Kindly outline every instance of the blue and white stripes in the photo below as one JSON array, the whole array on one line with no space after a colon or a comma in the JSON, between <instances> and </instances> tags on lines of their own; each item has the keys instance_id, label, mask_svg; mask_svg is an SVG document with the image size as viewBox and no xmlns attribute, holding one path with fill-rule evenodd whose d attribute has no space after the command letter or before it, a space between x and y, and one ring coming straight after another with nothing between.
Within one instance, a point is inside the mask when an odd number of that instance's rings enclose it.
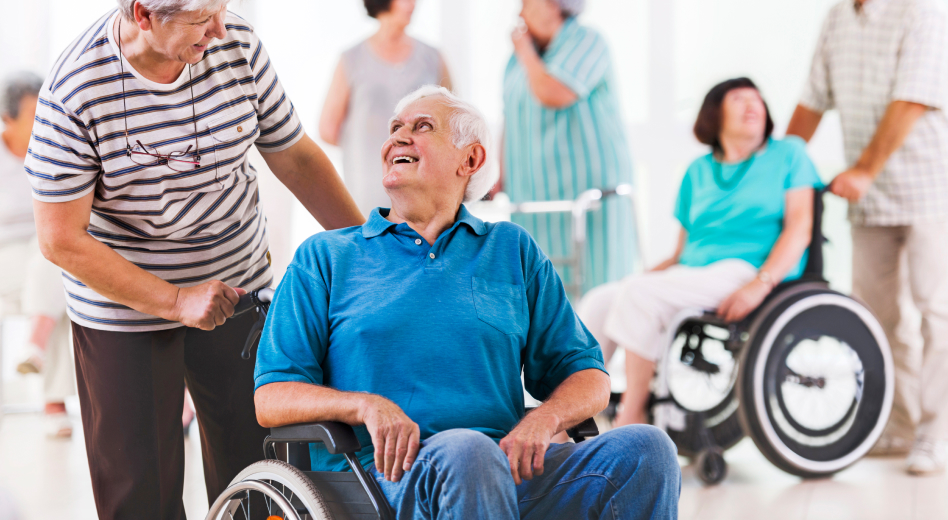
<instances>
[{"instance_id":1,"label":"blue and white stripes","mask_svg":"<svg viewBox=\"0 0 948 520\"><path fill-rule=\"evenodd\" d=\"M214 279L250 290L272 282L267 255L266 218L259 209L256 173L246 157L251 144L268 153L287 149L303 135L302 126L259 39L247 23L232 13L226 18L227 36L207 49L203 60L170 84L153 83L124 62L125 112L118 50L113 37L117 13L113 10L90 27L60 57L42 90L26 165L35 199L45 202L66 202L94 194L89 233L137 266L178 286L190 286ZM158 330L181 326L109 301L66 273L63 277L71 318L82 326L98 329L124 331ZM139 141L164 153L183 151L196 142L201 154L200 165L192 170L176 171L166 166L140 166L126 156L125 122L132 147Z\"/></svg>"}]
</instances>

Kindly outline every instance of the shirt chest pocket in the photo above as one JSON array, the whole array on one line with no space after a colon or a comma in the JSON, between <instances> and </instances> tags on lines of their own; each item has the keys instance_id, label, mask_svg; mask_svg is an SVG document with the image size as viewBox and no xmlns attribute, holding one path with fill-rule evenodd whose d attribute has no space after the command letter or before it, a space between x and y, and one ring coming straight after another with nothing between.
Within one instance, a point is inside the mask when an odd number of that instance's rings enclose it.
<instances>
[{"instance_id":1,"label":"shirt chest pocket","mask_svg":"<svg viewBox=\"0 0 948 520\"><path fill-rule=\"evenodd\" d=\"M258 132L256 113L251 105L247 103L239 105L209 119L207 123L207 132L209 136L207 147L202 151L215 165L217 182L227 186L232 182L230 177L242 164L246 152L256 139Z\"/></svg>"},{"instance_id":2,"label":"shirt chest pocket","mask_svg":"<svg viewBox=\"0 0 948 520\"><path fill-rule=\"evenodd\" d=\"M478 319L486 323L505 334L519 334L525 331L525 318L523 310L523 303L522 286L508 283L489 280L477 277L472 277L472 286L474 305Z\"/></svg>"}]
</instances>

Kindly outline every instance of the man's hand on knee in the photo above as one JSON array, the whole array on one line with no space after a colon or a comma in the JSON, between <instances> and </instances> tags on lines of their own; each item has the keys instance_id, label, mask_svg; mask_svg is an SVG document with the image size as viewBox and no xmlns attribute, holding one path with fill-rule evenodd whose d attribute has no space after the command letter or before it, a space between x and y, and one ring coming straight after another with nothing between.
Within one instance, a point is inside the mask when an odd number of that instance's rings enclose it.
<instances>
[{"instance_id":1,"label":"man's hand on knee","mask_svg":"<svg viewBox=\"0 0 948 520\"><path fill-rule=\"evenodd\" d=\"M409 471L420 449L420 428L396 404L380 396L368 395L362 409L362 421L366 426L373 442L376 468L384 474L385 479L394 482L399 481L404 472Z\"/></svg>"},{"instance_id":2,"label":"man's hand on knee","mask_svg":"<svg viewBox=\"0 0 948 520\"><path fill-rule=\"evenodd\" d=\"M542 475L545 455L559 422L557 418L538 410L529 414L505 437L501 441L499 445L506 455L510 464L511 473L517 486L524 480L531 480L534 475Z\"/></svg>"}]
</instances>

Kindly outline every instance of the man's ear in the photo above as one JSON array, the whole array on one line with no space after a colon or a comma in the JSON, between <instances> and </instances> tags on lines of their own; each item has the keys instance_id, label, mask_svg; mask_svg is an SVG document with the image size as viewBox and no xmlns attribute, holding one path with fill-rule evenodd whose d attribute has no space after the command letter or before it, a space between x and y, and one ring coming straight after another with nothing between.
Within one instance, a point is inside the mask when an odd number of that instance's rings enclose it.
<instances>
[{"instance_id":1,"label":"man's ear","mask_svg":"<svg viewBox=\"0 0 948 520\"><path fill-rule=\"evenodd\" d=\"M458 171L458 175L464 177L468 177L472 176L486 164L486 149L481 143L474 143L467 147L467 154Z\"/></svg>"},{"instance_id":2,"label":"man's ear","mask_svg":"<svg viewBox=\"0 0 948 520\"><path fill-rule=\"evenodd\" d=\"M142 31L146 31L151 30L154 24L154 14L146 9L141 3L135 2L133 10L136 23Z\"/></svg>"}]
</instances>

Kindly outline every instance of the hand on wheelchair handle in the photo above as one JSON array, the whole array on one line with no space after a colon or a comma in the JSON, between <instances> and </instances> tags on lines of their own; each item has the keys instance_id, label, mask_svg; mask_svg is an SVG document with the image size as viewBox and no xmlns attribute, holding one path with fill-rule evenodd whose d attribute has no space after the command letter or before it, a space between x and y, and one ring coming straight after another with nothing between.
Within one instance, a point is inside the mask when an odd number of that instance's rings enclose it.
<instances>
[{"instance_id":1,"label":"hand on wheelchair handle","mask_svg":"<svg viewBox=\"0 0 948 520\"><path fill-rule=\"evenodd\" d=\"M544 458L552 438L556 433L555 420L546 414L533 412L526 415L522 421L505 437L501 440L499 446L506 453L510 466L511 474L516 484L521 484L523 480L531 480L534 475L542 475L544 470Z\"/></svg>"},{"instance_id":2,"label":"hand on wheelchair handle","mask_svg":"<svg viewBox=\"0 0 948 520\"><path fill-rule=\"evenodd\" d=\"M241 295L246 294L245 290L238 288L233 288L219 281L213 280L193 287L179 288L171 314L171 320L179 322L186 326L209 331L222 324L232 315Z\"/></svg>"},{"instance_id":3,"label":"hand on wheelchair handle","mask_svg":"<svg viewBox=\"0 0 948 520\"><path fill-rule=\"evenodd\" d=\"M382 472L386 480L397 482L405 472L411 469L420 448L420 428L396 404L383 397L375 395L368 395L362 409L361 422L366 425L374 446L375 468Z\"/></svg>"}]
</instances>

